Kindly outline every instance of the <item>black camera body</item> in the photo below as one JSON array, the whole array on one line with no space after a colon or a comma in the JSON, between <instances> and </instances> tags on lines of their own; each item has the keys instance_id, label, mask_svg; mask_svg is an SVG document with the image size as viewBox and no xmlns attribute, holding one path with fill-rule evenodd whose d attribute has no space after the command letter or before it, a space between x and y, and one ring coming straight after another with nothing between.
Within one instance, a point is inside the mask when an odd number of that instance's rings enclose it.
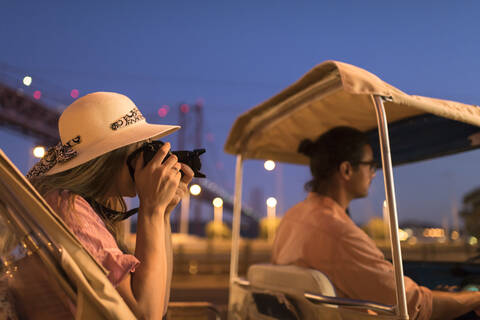
<instances>
[{"instance_id":1,"label":"black camera body","mask_svg":"<svg viewBox=\"0 0 480 320\"><path fill-rule=\"evenodd\" d=\"M165 161L169 156L173 154L177 156L179 162L183 163L187 165L192 169L194 173L194 177L201 178L206 178L205 174L200 172L201 164L200 155L205 153L205 149L195 149L192 151L183 150L179 151L170 151L166 156L163 161ZM164 143L160 141L145 142L140 148L136 150L127 158L127 162L132 179L134 179L134 167L131 162L136 158L139 153L143 153L144 166L149 163ZM183 172L181 172L181 173L183 177Z\"/></svg>"}]
</instances>

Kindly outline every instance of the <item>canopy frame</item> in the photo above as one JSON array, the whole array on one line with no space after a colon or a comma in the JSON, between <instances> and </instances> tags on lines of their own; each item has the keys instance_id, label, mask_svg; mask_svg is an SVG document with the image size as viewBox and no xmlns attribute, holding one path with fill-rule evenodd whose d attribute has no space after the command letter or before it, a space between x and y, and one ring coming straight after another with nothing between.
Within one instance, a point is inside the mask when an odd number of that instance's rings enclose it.
<instances>
[{"instance_id":1,"label":"canopy frame","mask_svg":"<svg viewBox=\"0 0 480 320\"><path fill-rule=\"evenodd\" d=\"M405 320L409 319L408 313L403 272L402 257L399 236L396 202L391 154L389 139L388 125L383 102L385 97L374 95L372 98L376 113L379 135L380 146L385 190L389 220L389 229L390 233L392 257L396 287L396 301L397 307L395 310L399 319Z\"/></svg>"},{"instance_id":2,"label":"canopy frame","mask_svg":"<svg viewBox=\"0 0 480 320\"><path fill-rule=\"evenodd\" d=\"M379 137L386 198L389 215L389 225L392 255L396 288L396 306L394 307L395 313L399 320L409 320L407 305L404 281L401 249L398 230L398 223L395 192L393 174L393 167L391 157L387 119L383 102L390 98L377 95L371 95L373 107L375 108ZM240 231L242 196L243 172L243 154L238 154L236 160L235 185L234 204L232 228L232 242L231 253L230 276L230 285L236 284L240 285L245 281L238 276L239 252ZM242 145L246 146L250 138L254 134L250 134L244 140ZM322 95L329 94L338 88L332 87L333 90L322 93ZM278 117L269 123L272 126ZM258 126L265 130L267 126Z\"/></svg>"}]
</instances>

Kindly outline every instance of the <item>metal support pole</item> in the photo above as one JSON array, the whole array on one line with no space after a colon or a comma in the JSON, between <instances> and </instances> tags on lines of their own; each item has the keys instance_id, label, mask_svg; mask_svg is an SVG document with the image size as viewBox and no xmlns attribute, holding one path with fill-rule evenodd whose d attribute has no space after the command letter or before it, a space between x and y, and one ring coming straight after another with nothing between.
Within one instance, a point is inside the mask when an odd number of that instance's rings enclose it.
<instances>
[{"instance_id":1,"label":"metal support pole","mask_svg":"<svg viewBox=\"0 0 480 320\"><path fill-rule=\"evenodd\" d=\"M187 190L187 192L182 199L181 203L180 224L179 232L183 234L188 234L189 228L189 221L190 201L190 194Z\"/></svg>"},{"instance_id":2,"label":"metal support pole","mask_svg":"<svg viewBox=\"0 0 480 320\"><path fill-rule=\"evenodd\" d=\"M389 140L388 126L383 101L383 97L375 95L373 98L377 119L384 179L386 199L387 203L390 226L390 233L392 248L392 256L396 285L397 315L400 319L405 320L409 319L407 307L406 297L403 273L402 258L400 243L398 232L398 224L394 185L392 165Z\"/></svg>"},{"instance_id":3,"label":"metal support pole","mask_svg":"<svg viewBox=\"0 0 480 320\"><path fill-rule=\"evenodd\" d=\"M242 189L243 167L243 160L241 155L237 155L236 163L235 180L234 209L233 207L232 237L231 259L230 264L230 285L238 276L239 247L240 235L241 209L242 201Z\"/></svg>"}]
</instances>

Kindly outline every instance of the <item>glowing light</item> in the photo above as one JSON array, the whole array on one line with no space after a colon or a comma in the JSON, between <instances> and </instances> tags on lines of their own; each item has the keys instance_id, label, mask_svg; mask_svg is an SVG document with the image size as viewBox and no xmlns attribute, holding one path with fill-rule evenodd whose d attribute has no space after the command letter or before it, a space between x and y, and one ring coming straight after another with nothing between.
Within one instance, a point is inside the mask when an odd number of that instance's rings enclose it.
<instances>
[{"instance_id":1,"label":"glowing light","mask_svg":"<svg viewBox=\"0 0 480 320\"><path fill-rule=\"evenodd\" d=\"M181 112L185 114L188 113L190 108L188 104L182 104L180 107Z\"/></svg>"},{"instance_id":2,"label":"glowing light","mask_svg":"<svg viewBox=\"0 0 480 320\"><path fill-rule=\"evenodd\" d=\"M223 200L221 198L217 197L215 198L214 198L212 202L214 207L219 208L223 206Z\"/></svg>"},{"instance_id":3,"label":"glowing light","mask_svg":"<svg viewBox=\"0 0 480 320\"><path fill-rule=\"evenodd\" d=\"M197 274L198 272L198 262L194 260L191 260L189 263L189 273L193 275Z\"/></svg>"},{"instance_id":4,"label":"glowing light","mask_svg":"<svg viewBox=\"0 0 480 320\"><path fill-rule=\"evenodd\" d=\"M29 76L25 76L23 79L23 84L26 86L30 86L32 82L32 78Z\"/></svg>"},{"instance_id":5,"label":"glowing light","mask_svg":"<svg viewBox=\"0 0 480 320\"><path fill-rule=\"evenodd\" d=\"M452 231L451 235L451 239L454 240L458 240L460 236L459 232L455 230L453 231Z\"/></svg>"},{"instance_id":6,"label":"glowing light","mask_svg":"<svg viewBox=\"0 0 480 320\"><path fill-rule=\"evenodd\" d=\"M443 228L425 228L423 232L423 236L425 237L432 238L440 238L445 236L445 232Z\"/></svg>"},{"instance_id":7,"label":"glowing light","mask_svg":"<svg viewBox=\"0 0 480 320\"><path fill-rule=\"evenodd\" d=\"M277 203L277 200L273 197L269 197L266 201L267 206L271 208L272 208L276 207Z\"/></svg>"},{"instance_id":8,"label":"glowing light","mask_svg":"<svg viewBox=\"0 0 480 320\"><path fill-rule=\"evenodd\" d=\"M471 236L468 241L469 244L472 245L472 246L477 244L478 243L478 239L476 237L472 236Z\"/></svg>"},{"instance_id":9,"label":"glowing light","mask_svg":"<svg viewBox=\"0 0 480 320\"><path fill-rule=\"evenodd\" d=\"M264 167L267 171L271 171L274 170L275 166L275 162L271 160L268 160L264 162Z\"/></svg>"},{"instance_id":10,"label":"glowing light","mask_svg":"<svg viewBox=\"0 0 480 320\"><path fill-rule=\"evenodd\" d=\"M38 100L40 99L42 95L41 91L37 90L33 93L33 97L37 100Z\"/></svg>"},{"instance_id":11,"label":"glowing light","mask_svg":"<svg viewBox=\"0 0 480 320\"><path fill-rule=\"evenodd\" d=\"M399 240L402 241L406 241L409 237L409 236L408 232L404 230L399 228L398 230Z\"/></svg>"},{"instance_id":12,"label":"glowing light","mask_svg":"<svg viewBox=\"0 0 480 320\"><path fill-rule=\"evenodd\" d=\"M45 154L45 148L42 146L38 146L33 149L33 153L34 157L39 158L43 158L43 157Z\"/></svg>"},{"instance_id":13,"label":"glowing light","mask_svg":"<svg viewBox=\"0 0 480 320\"><path fill-rule=\"evenodd\" d=\"M201 188L198 184L194 184L190 186L190 193L195 196L199 195L201 192Z\"/></svg>"},{"instance_id":14,"label":"glowing light","mask_svg":"<svg viewBox=\"0 0 480 320\"><path fill-rule=\"evenodd\" d=\"M70 93L70 95L73 99L77 99L79 96L79 90L77 89L72 89Z\"/></svg>"},{"instance_id":15,"label":"glowing light","mask_svg":"<svg viewBox=\"0 0 480 320\"><path fill-rule=\"evenodd\" d=\"M157 114L158 112L159 117L163 118L168 114L168 110L166 108L162 107L160 109L159 107Z\"/></svg>"}]
</instances>

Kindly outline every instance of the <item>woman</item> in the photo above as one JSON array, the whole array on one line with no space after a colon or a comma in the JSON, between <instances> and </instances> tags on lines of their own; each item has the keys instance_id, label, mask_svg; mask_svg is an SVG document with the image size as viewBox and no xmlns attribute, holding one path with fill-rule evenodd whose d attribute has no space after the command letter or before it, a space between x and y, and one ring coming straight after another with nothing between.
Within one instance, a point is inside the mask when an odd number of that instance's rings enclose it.
<instances>
[{"instance_id":1,"label":"woman","mask_svg":"<svg viewBox=\"0 0 480 320\"><path fill-rule=\"evenodd\" d=\"M32 183L87 249L109 272L108 277L138 318L160 319L166 312L169 295L172 270L172 258L169 215L187 190L187 186L193 176L192 170L186 165L178 162L175 155L167 156L170 148L169 142L163 145L150 162L144 165L142 153L127 165L127 158L145 142L163 137L179 129L178 126L148 124L138 109L128 97L116 93L98 92L81 97L64 110L59 120L60 143L49 150L42 160L33 167L27 175ZM121 251L116 236L117 222L128 215L123 197L133 197L138 195L139 200L136 244L134 255L126 254ZM134 169L130 175L128 165Z\"/></svg>"}]
</instances>

